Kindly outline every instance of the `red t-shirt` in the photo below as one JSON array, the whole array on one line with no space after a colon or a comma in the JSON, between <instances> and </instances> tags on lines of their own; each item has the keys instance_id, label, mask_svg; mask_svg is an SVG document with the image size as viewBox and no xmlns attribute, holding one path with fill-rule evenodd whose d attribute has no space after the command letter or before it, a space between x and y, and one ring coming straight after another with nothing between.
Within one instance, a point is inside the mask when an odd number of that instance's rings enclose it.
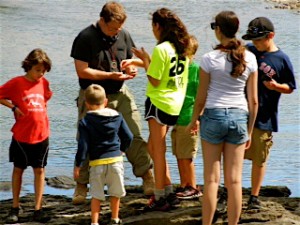
<instances>
[{"instance_id":1,"label":"red t-shirt","mask_svg":"<svg viewBox=\"0 0 300 225\"><path fill-rule=\"evenodd\" d=\"M17 141L27 143L33 144L38 143L44 140L49 137L50 133L49 121L47 111L46 105L47 101L51 98L52 92L49 87L49 83L43 76L38 82L32 82L28 80L23 76L19 76L10 80L6 83L0 87L0 99L5 99L9 100L21 110L25 115L20 117L15 117L16 121L11 130L13 132L13 136Z\"/></svg>"}]
</instances>

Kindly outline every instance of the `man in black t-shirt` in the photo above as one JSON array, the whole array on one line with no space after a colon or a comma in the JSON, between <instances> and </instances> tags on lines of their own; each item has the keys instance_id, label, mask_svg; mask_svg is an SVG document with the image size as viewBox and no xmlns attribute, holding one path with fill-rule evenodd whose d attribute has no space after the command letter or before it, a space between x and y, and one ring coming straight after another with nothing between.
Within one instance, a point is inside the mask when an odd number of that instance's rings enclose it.
<instances>
[{"instance_id":1,"label":"man in black t-shirt","mask_svg":"<svg viewBox=\"0 0 300 225\"><path fill-rule=\"evenodd\" d=\"M104 5L100 14L100 18L96 23L89 26L82 30L75 39L72 46L71 55L74 59L75 67L79 80L80 89L78 100L78 120L82 118L86 113L86 109L84 101L84 91L90 84L98 84L102 86L107 94L108 102L107 107L114 109L122 113L130 129L134 136L131 146L126 153L127 158L133 167L133 173L138 177L142 177L144 192L147 195L153 195L154 182L151 170L152 162L147 150L147 144L141 136L141 118L133 97L124 83L124 81L135 77L137 73L137 69L133 67L128 67L121 71L121 64L122 60L132 58L131 48L135 46L129 33L122 27L126 19L126 15L123 6L115 2L109 2ZM86 160L86 165L81 169L79 178L75 180L77 183L73 199L73 204L81 204L85 202L87 187L89 182L88 165L88 160Z\"/></svg>"}]
</instances>

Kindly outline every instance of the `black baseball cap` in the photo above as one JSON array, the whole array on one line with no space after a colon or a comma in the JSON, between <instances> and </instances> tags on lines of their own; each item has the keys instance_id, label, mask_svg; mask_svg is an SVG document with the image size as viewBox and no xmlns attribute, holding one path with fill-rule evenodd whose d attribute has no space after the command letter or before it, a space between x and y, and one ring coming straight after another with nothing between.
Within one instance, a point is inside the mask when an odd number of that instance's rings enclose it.
<instances>
[{"instance_id":1,"label":"black baseball cap","mask_svg":"<svg viewBox=\"0 0 300 225\"><path fill-rule=\"evenodd\" d=\"M241 37L243 38L241 39L248 40L256 40L264 37L271 32L275 32L273 31L275 30L273 24L268 18L264 17L257 17L249 23L247 33Z\"/></svg>"}]
</instances>

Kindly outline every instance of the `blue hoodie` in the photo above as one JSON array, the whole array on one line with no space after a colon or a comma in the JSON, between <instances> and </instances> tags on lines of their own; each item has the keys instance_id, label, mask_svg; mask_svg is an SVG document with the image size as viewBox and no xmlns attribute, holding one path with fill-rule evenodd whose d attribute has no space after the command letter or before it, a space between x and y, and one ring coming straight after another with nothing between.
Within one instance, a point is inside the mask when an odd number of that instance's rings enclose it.
<instances>
[{"instance_id":1,"label":"blue hoodie","mask_svg":"<svg viewBox=\"0 0 300 225\"><path fill-rule=\"evenodd\" d=\"M76 166L80 167L86 159L88 153L89 155L90 161L93 160L110 158L122 156L122 152L125 152L129 147L133 138L133 136L129 128L122 115L118 112L112 109L105 108L99 110L91 111L87 112L86 116L79 121L78 129L79 133L78 150L76 156Z\"/></svg>"}]
</instances>

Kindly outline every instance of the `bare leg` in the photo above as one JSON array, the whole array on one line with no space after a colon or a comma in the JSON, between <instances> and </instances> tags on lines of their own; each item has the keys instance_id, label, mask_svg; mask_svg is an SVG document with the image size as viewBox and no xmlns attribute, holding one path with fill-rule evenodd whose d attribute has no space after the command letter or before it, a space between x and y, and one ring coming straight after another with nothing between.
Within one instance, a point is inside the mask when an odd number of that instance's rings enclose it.
<instances>
[{"instance_id":1,"label":"bare leg","mask_svg":"<svg viewBox=\"0 0 300 225\"><path fill-rule=\"evenodd\" d=\"M119 198L112 196L110 198L111 215L111 217L114 219L118 219L119 217L119 212L120 202L120 198Z\"/></svg>"},{"instance_id":2,"label":"bare leg","mask_svg":"<svg viewBox=\"0 0 300 225\"><path fill-rule=\"evenodd\" d=\"M13 203L13 208L18 208L19 206L19 200L20 194L22 183L22 177L24 170L24 169L19 168L15 167L13 168L12 179L12 185Z\"/></svg>"},{"instance_id":3,"label":"bare leg","mask_svg":"<svg viewBox=\"0 0 300 225\"><path fill-rule=\"evenodd\" d=\"M42 205L42 199L44 191L45 173L45 169L43 168L35 168L33 169L34 173L34 179L35 197L35 210L37 210L41 209Z\"/></svg>"},{"instance_id":4,"label":"bare leg","mask_svg":"<svg viewBox=\"0 0 300 225\"><path fill-rule=\"evenodd\" d=\"M165 182L165 186L171 185L172 183L171 184L171 179L169 167L167 160L166 161L166 175Z\"/></svg>"},{"instance_id":5,"label":"bare leg","mask_svg":"<svg viewBox=\"0 0 300 225\"><path fill-rule=\"evenodd\" d=\"M234 225L238 224L242 208L242 173L244 154L245 144L237 145L226 143L224 147L224 162L225 172L224 176L226 185L228 192L228 213L227 211L228 217L228 225Z\"/></svg>"},{"instance_id":6,"label":"bare leg","mask_svg":"<svg viewBox=\"0 0 300 225\"><path fill-rule=\"evenodd\" d=\"M164 189L166 185L170 185L171 181L169 172L165 156L166 148L166 144L165 142L167 130L167 126L164 126L159 124L154 120L156 119L149 119L148 122L150 132L148 145L149 149L149 153L153 160L154 164L155 184L155 188L160 190Z\"/></svg>"},{"instance_id":7,"label":"bare leg","mask_svg":"<svg viewBox=\"0 0 300 225\"><path fill-rule=\"evenodd\" d=\"M256 165L252 160L252 166L251 183L252 187L251 192L251 194L255 196L259 196L259 194L261 186L262 185L266 170L266 164L262 165L264 166L260 166Z\"/></svg>"},{"instance_id":8,"label":"bare leg","mask_svg":"<svg viewBox=\"0 0 300 225\"><path fill-rule=\"evenodd\" d=\"M100 210L100 200L96 199L97 198L92 198L91 201L91 222L94 223L98 223Z\"/></svg>"},{"instance_id":9,"label":"bare leg","mask_svg":"<svg viewBox=\"0 0 300 225\"><path fill-rule=\"evenodd\" d=\"M195 167L192 159L177 159L179 171L181 183L181 187L184 187L189 185L195 188L196 188L195 168Z\"/></svg>"},{"instance_id":10,"label":"bare leg","mask_svg":"<svg viewBox=\"0 0 300 225\"><path fill-rule=\"evenodd\" d=\"M177 163L180 177L180 187L184 187L183 188L186 186L187 182L185 179L185 167L183 166L182 159L177 159Z\"/></svg>"},{"instance_id":11,"label":"bare leg","mask_svg":"<svg viewBox=\"0 0 300 225\"><path fill-rule=\"evenodd\" d=\"M201 140L203 154L204 172L204 190L202 208L202 225L211 225L216 208L217 200L217 195L220 178L220 165L221 155L223 147L223 143L217 145L209 143L204 140Z\"/></svg>"}]
</instances>

